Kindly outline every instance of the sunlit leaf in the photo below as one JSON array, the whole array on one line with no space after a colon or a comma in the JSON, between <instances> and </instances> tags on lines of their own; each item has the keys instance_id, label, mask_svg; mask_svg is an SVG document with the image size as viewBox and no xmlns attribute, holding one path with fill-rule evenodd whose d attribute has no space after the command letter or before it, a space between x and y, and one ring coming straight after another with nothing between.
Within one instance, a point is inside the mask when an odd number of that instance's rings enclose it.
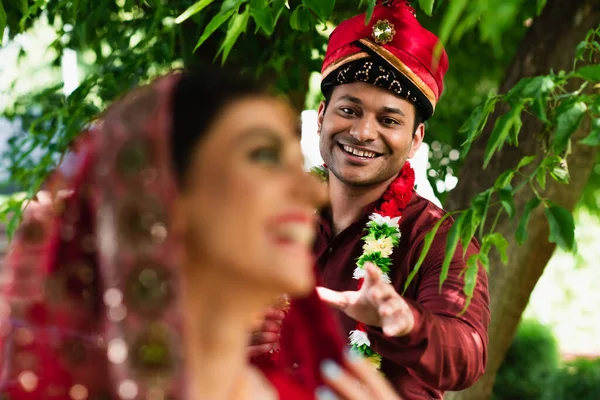
<instances>
[{"instance_id":1,"label":"sunlit leaf","mask_svg":"<svg viewBox=\"0 0 600 400\"><path fill-rule=\"evenodd\" d=\"M564 208L553 203L550 207L545 208L544 212L548 220L550 231L548 241L555 243L563 249L567 251L573 250L575 245L575 239L574 235L575 227L572 214Z\"/></svg>"},{"instance_id":2,"label":"sunlit leaf","mask_svg":"<svg viewBox=\"0 0 600 400\"><path fill-rule=\"evenodd\" d=\"M536 175L536 179L541 188L545 190L546 186L546 176L547 172L545 168L544 167L540 167L537 171Z\"/></svg>"},{"instance_id":3,"label":"sunlit leaf","mask_svg":"<svg viewBox=\"0 0 600 400\"><path fill-rule=\"evenodd\" d=\"M575 72L576 75L586 80L596 82L600 82L600 67L599 63L594 65L587 65L580 68Z\"/></svg>"},{"instance_id":4,"label":"sunlit leaf","mask_svg":"<svg viewBox=\"0 0 600 400\"><path fill-rule=\"evenodd\" d=\"M206 27L202 35L195 46L194 51L198 49L214 32L234 14L237 10L234 8L225 7L226 4L224 3L220 11L209 23Z\"/></svg>"},{"instance_id":5,"label":"sunlit leaf","mask_svg":"<svg viewBox=\"0 0 600 400\"><path fill-rule=\"evenodd\" d=\"M550 176L556 181L560 183L567 184L569 183L570 179L569 173L567 168L561 164L556 164L550 171L549 169Z\"/></svg>"},{"instance_id":6,"label":"sunlit leaf","mask_svg":"<svg viewBox=\"0 0 600 400\"><path fill-rule=\"evenodd\" d=\"M517 167L517 170L530 164L535 160L536 156L534 155L530 156L526 156L522 158Z\"/></svg>"},{"instance_id":7,"label":"sunlit leaf","mask_svg":"<svg viewBox=\"0 0 600 400\"><path fill-rule=\"evenodd\" d=\"M488 247L495 246L499 253L503 264L506 264L508 260L508 256L507 251L509 243L508 242L501 233L496 232L483 237L481 252L487 254L489 250Z\"/></svg>"},{"instance_id":8,"label":"sunlit leaf","mask_svg":"<svg viewBox=\"0 0 600 400\"><path fill-rule=\"evenodd\" d=\"M479 254L473 254L468 258L466 265L466 270L464 274L464 281L465 285L463 290L466 295L466 301L463 309L461 312L461 314L465 312L468 308L472 299L475 287L476 287L478 271L479 267L478 260L479 262Z\"/></svg>"},{"instance_id":9,"label":"sunlit leaf","mask_svg":"<svg viewBox=\"0 0 600 400\"><path fill-rule=\"evenodd\" d=\"M250 2L250 13L258 27L262 28L266 35L272 35L275 26L275 22L271 8L265 5L261 5L260 3L265 3L265 0L255 0Z\"/></svg>"},{"instance_id":10,"label":"sunlit leaf","mask_svg":"<svg viewBox=\"0 0 600 400\"><path fill-rule=\"evenodd\" d=\"M419 258L417 262L408 276L405 282L403 292L404 293L418 272L425 258L428 253L432 243L441 225L452 214L448 213L438 220L431 230L425 235L423 244L423 248L420 254Z\"/></svg>"},{"instance_id":11,"label":"sunlit leaf","mask_svg":"<svg viewBox=\"0 0 600 400\"><path fill-rule=\"evenodd\" d=\"M331 15L333 11L335 4L335 0L302 0L302 4L307 8L315 12L321 21L326 21Z\"/></svg>"},{"instance_id":12,"label":"sunlit leaf","mask_svg":"<svg viewBox=\"0 0 600 400\"><path fill-rule=\"evenodd\" d=\"M569 140L574 131L578 128L585 114L587 107L584 102L579 101L575 103L566 103L559 106L556 112L557 113L556 122L556 127L553 139L553 149L555 153L560 153L566 148Z\"/></svg>"},{"instance_id":13,"label":"sunlit leaf","mask_svg":"<svg viewBox=\"0 0 600 400\"><path fill-rule=\"evenodd\" d=\"M0 45L2 45L3 38L6 25L7 21L7 16L1 0L0 1Z\"/></svg>"},{"instance_id":14,"label":"sunlit leaf","mask_svg":"<svg viewBox=\"0 0 600 400\"><path fill-rule=\"evenodd\" d=\"M419 7L429 16L431 16L433 11L433 8L435 0L419 0Z\"/></svg>"},{"instance_id":15,"label":"sunlit leaf","mask_svg":"<svg viewBox=\"0 0 600 400\"><path fill-rule=\"evenodd\" d=\"M507 170L502 173L496 180L494 184L494 187L498 189L503 188L511 184L512 180L514 176L515 172L514 170Z\"/></svg>"},{"instance_id":16,"label":"sunlit leaf","mask_svg":"<svg viewBox=\"0 0 600 400\"><path fill-rule=\"evenodd\" d=\"M494 110L499 97L495 95L489 95L486 100L475 109L471 114L469 118L462 126L458 132L466 133L467 138L465 142L462 144L463 148L461 152L461 158L464 158L470 149L472 142L479 137L487 122L489 116Z\"/></svg>"},{"instance_id":17,"label":"sunlit leaf","mask_svg":"<svg viewBox=\"0 0 600 400\"><path fill-rule=\"evenodd\" d=\"M489 208L489 205L494 189L492 188L475 196L471 202L474 213L475 220L480 221L480 235L484 234L483 233L484 226Z\"/></svg>"},{"instance_id":18,"label":"sunlit leaf","mask_svg":"<svg viewBox=\"0 0 600 400\"><path fill-rule=\"evenodd\" d=\"M200 0L195 3L187 9L180 15L175 19L175 23L179 24L183 22L192 16L196 14L206 7L211 4L215 0Z\"/></svg>"},{"instance_id":19,"label":"sunlit leaf","mask_svg":"<svg viewBox=\"0 0 600 400\"><path fill-rule=\"evenodd\" d=\"M447 43L450 37L450 35L455 26L460 19L468 3L468 0L454 0L449 2L440 26L439 33L439 38L442 43Z\"/></svg>"},{"instance_id":20,"label":"sunlit leaf","mask_svg":"<svg viewBox=\"0 0 600 400\"><path fill-rule=\"evenodd\" d=\"M519 222L517 229L515 233L515 237L517 241L521 245L523 245L527 239L527 227L532 211L538 207L541 203L541 199L534 197L527 202L524 208L524 210Z\"/></svg>"},{"instance_id":21,"label":"sunlit leaf","mask_svg":"<svg viewBox=\"0 0 600 400\"><path fill-rule=\"evenodd\" d=\"M578 142L581 144L591 146L600 146L600 118L595 118L593 119L592 120L592 129L589 135L585 138Z\"/></svg>"},{"instance_id":22,"label":"sunlit leaf","mask_svg":"<svg viewBox=\"0 0 600 400\"><path fill-rule=\"evenodd\" d=\"M510 218L513 218L515 214L514 195L512 188L508 187L504 187L506 188L499 189L498 192L500 199L501 205L506 211Z\"/></svg>"},{"instance_id":23,"label":"sunlit leaf","mask_svg":"<svg viewBox=\"0 0 600 400\"><path fill-rule=\"evenodd\" d=\"M365 25L367 25L370 21L372 17L374 10L376 4L378 0L366 0L367 4L367 9L365 15Z\"/></svg>"},{"instance_id":24,"label":"sunlit leaf","mask_svg":"<svg viewBox=\"0 0 600 400\"><path fill-rule=\"evenodd\" d=\"M304 32L308 32L311 28L313 24L313 20L310 12L306 8L302 6L298 6L293 12L290 18L290 24L292 28Z\"/></svg>"},{"instance_id":25,"label":"sunlit leaf","mask_svg":"<svg viewBox=\"0 0 600 400\"><path fill-rule=\"evenodd\" d=\"M465 213L463 211L459 216L454 222L448 233L445 250L445 257L442 266L441 270L439 288L441 293L443 283L447 278L450 264L452 260L456 250L460 237L460 232L462 228L462 224L464 220Z\"/></svg>"},{"instance_id":26,"label":"sunlit leaf","mask_svg":"<svg viewBox=\"0 0 600 400\"><path fill-rule=\"evenodd\" d=\"M471 207L466 213L462 224L461 231L461 243L463 247L463 257L466 253L469 245L479 225L480 220Z\"/></svg>"},{"instance_id":27,"label":"sunlit leaf","mask_svg":"<svg viewBox=\"0 0 600 400\"><path fill-rule=\"evenodd\" d=\"M547 0L536 0L536 14L539 16L541 13L546 4Z\"/></svg>"},{"instance_id":28,"label":"sunlit leaf","mask_svg":"<svg viewBox=\"0 0 600 400\"><path fill-rule=\"evenodd\" d=\"M486 168L496 151L501 149L514 125L520 122L520 114L524 106L523 102L511 108L509 112L501 116L497 121L488 141L485 151L484 158L484 169Z\"/></svg>"},{"instance_id":29,"label":"sunlit leaf","mask_svg":"<svg viewBox=\"0 0 600 400\"><path fill-rule=\"evenodd\" d=\"M247 26L250 13L249 8L246 8L244 12L240 14L236 13L231 19L227 31L226 36L216 56L222 52L223 52L223 63L225 62L230 52L238 38L241 33L244 32Z\"/></svg>"}]
</instances>

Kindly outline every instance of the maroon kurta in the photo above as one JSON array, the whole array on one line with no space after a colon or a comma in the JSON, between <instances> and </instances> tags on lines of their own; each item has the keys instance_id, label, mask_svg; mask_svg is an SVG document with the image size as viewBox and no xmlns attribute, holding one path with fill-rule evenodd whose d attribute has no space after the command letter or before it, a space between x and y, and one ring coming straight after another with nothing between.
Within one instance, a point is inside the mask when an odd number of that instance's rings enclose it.
<instances>
[{"instance_id":1,"label":"maroon kurta","mask_svg":"<svg viewBox=\"0 0 600 400\"><path fill-rule=\"evenodd\" d=\"M414 312L415 324L413 331L407 336L395 338L385 338L380 328L368 327L368 333L373 349L383 356L382 370L404 399L441 399L445 390L459 390L470 386L483 374L486 364L487 330L490 319L486 272L481 268L471 304L463 315L458 316L465 303L464 280L460 275L469 256L480 249L475 241L470 244L464 260L460 244L451 263L447 279L439 293L439 280L445 252L446 237L452 222L447 219L442 225L420 270L407 290L404 297ZM326 209L321 215L320 228L315 247L320 284L337 291L356 290L358 281L352 278L356 260L362 252L364 230L368 217L378 203L373 203L365 209L364 214L359 220L334 237L330 211ZM393 263L389 275L396 290L401 294L406 278L418 259L423 247L425 235L444 214L442 210L427 200L414 193L412 200L404 211L400 224L401 237L399 245L391 256ZM356 322L340 312L339 316L345 332L355 329Z\"/></svg>"}]
</instances>

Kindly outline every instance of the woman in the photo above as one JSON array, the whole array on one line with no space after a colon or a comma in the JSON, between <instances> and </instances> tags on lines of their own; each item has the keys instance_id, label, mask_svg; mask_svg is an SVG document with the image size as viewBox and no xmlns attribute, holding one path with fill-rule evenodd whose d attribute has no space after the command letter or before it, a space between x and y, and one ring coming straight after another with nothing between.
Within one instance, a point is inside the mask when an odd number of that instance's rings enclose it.
<instances>
[{"instance_id":1,"label":"woman","mask_svg":"<svg viewBox=\"0 0 600 400\"><path fill-rule=\"evenodd\" d=\"M325 201L324 188L302 172L302 158L296 125L297 117L286 104L244 81L223 72L209 69L193 74L173 74L135 91L113 105L79 142L69 160L69 168L56 173L50 187L67 194L60 203L53 203L57 216L50 220L32 216L23 224L9 258L0 311L3 355L1 392L11 399L240 399L367 398L395 399L386 383L361 362L342 357L342 342L330 317L315 295L311 256L313 210ZM247 334L254 317L282 292L304 298L294 301L287 319L280 356L272 367L248 365L246 357Z\"/></svg>"}]
</instances>

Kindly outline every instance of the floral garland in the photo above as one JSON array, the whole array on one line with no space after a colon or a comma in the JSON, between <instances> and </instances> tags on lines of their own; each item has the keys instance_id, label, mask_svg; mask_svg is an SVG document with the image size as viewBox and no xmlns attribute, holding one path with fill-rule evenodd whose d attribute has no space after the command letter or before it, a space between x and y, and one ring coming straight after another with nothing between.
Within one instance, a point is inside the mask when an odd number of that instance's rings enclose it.
<instances>
[{"instance_id":1,"label":"floral garland","mask_svg":"<svg viewBox=\"0 0 600 400\"><path fill-rule=\"evenodd\" d=\"M389 277L390 267L392 263L391 256L394 248L398 246L401 236L399 222L402 217L402 212L411 200L415 181L415 174L408 160L404 165L398 176L390 185L383 195L383 202L370 216L365 229L368 233L363 238L363 252L357 260L353 278L358 280L358 290L362 286L366 272L363 265L369 261L379 267L382 272L382 279L387 282L391 282ZM350 332L349 339L353 352L366 358L379 369L381 364L381 356L372 349L365 324L357 323L355 330ZM328 180L327 165L315 167L311 170L324 180Z\"/></svg>"}]
</instances>

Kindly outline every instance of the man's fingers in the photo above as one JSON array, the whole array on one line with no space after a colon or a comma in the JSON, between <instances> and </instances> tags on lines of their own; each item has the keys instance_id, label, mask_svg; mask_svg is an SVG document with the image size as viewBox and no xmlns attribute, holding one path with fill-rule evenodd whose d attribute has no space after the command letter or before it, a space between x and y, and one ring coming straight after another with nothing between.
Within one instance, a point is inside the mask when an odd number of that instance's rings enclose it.
<instances>
[{"instance_id":1,"label":"man's fingers","mask_svg":"<svg viewBox=\"0 0 600 400\"><path fill-rule=\"evenodd\" d=\"M250 344L253 345L269 344L273 344L277 342L279 338L279 334L275 332L256 332L251 334L250 340Z\"/></svg>"},{"instance_id":2,"label":"man's fingers","mask_svg":"<svg viewBox=\"0 0 600 400\"><path fill-rule=\"evenodd\" d=\"M265 320L257 331L267 332L278 333L281 331L282 327L281 322L269 320Z\"/></svg>"},{"instance_id":3,"label":"man's fingers","mask_svg":"<svg viewBox=\"0 0 600 400\"><path fill-rule=\"evenodd\" d=\"M253 357L261 355L269 352L274 348L274 344L272 343L268 343L266 344L256 345L252 345L247 348L247 354L249 357Z\"/></svg>"},{"instance_id":4,"label":"man's fingers","mask_svg":"<svg viewBox=\"0 0 600 400\"><path fill-rule=\"evenodd\" d=\"M365 279L363 286L367 288L375 285L380 282L381 276L381 270L371 262L366 262L363 266L366 272Z\"/></svg>"},{"instance_id":5,"label":"man's fingers","mask_svg":"<svg viewBox=\"0 0 600 400\"><path fill-rule=\"evenodd\" d=\"M348 305L348 299L345 292L339 292L335 291L322 287L317 287L317 292L321 300L330 306L340 309L345 309Z\"/></svg>"},{"instance_id":6,"label":"man's fingers","mask_svg":"<svg viewBox=\"0 0 600 400\"><path fill-rule=\"evenodd\" d=\"M391 284L387 283L381 283L376 285L369 289L369 294L368 292L369 299L376 307L387 301L393 298L399 298L399 296Z\"/></svg>"},{"instance_id":7,"label":"man's fingers","mask_svg":"<svg viewBox=\"0 0 600 400\"><path fill-rule=\"evenodd\" d=\"M277 321L282 322L285 317L285 313L281 310L273 308L268 308L264 315L264 319L266 320Z\"/></svg>"},{"instance_id":8,"label":"man's fingers","mask_svg":"<svg viewBox=\"0 0 600 400\"><path fill-rule=\"evenodd\" d=\"M400 336L406 335L412 330L414 323L414 318L411 308L399 298L387 302L381 305L378 310L382 320L382 329L385 335L389 337Z\"/></svg>"}]
</instances>

